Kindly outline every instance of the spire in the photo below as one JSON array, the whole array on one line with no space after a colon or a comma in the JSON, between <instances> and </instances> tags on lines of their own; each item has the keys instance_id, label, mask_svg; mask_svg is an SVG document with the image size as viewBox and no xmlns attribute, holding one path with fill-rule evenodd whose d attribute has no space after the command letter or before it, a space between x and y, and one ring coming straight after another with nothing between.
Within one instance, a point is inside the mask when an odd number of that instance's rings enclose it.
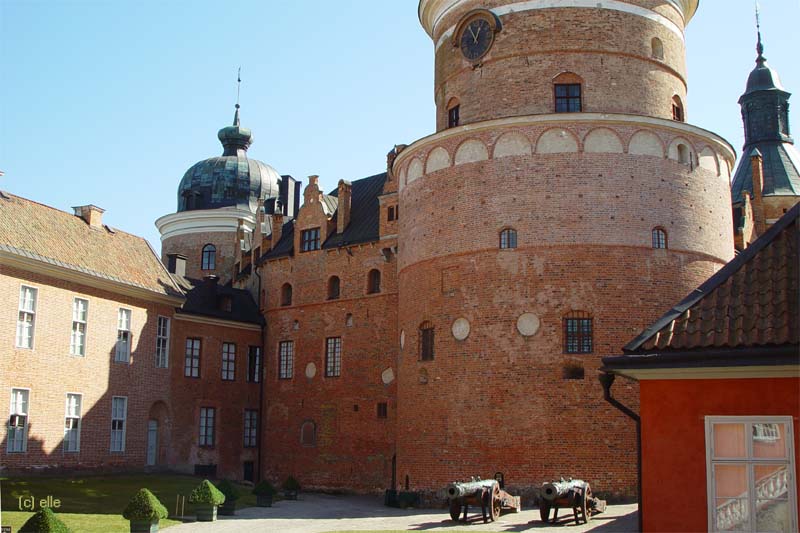
<instances>
[{"instance_id":1,"label":"spire","mask_svg":"<svg viewBox=\"0 0 800 533\"><path fill-rule=\"evenodd\" d=\"M240 66L237 75L237 95L233 125L221 129L218 133L218 137L224 148L223 156L237 156L246 157L246 152L253 140L252 135L249 129L241 127L239 113L240 107L239 100L240 96L241 74L241 68Z\"/></svg>"},{"instance_id":2,"label":"spire","mask_svg":"<svg viewBox=\"0 0 800 533\"><path fill-rule=\"evenodd\" d=\"M758 3L756 0L755 7L755 12L757 31L757 45L756 49L758 54L756 61L758 63L762 63L767 60L763 55L764 50L764 46L763 46L760 28L760 8Z\"/></svg>"}]
</instances>

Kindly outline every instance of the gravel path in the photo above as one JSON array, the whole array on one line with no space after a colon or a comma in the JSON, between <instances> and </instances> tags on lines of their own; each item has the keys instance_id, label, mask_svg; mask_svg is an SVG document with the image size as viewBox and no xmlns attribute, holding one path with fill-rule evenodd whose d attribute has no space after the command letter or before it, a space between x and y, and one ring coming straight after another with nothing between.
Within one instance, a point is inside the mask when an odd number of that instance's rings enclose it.
<instances>
[{"instance_id":1,"label":"gravel path","mask_svg":"<svg viewBox=\"0 0 800 533\"><path fill-rule=\"evenodd\" d=\"M502 515L498 521L484 524L480 518L480 510L475 514L471 511L469 524L451 522L447 510L419 509L404 510L384 507L380 498L355 496L337 496L303 493L298 501L280 501L270 508L248 508L238 511L236 517L221 517L215 523L188 523L168 528L169 533L211 532L228 533L277 532L286 533L321 533L337 531L390 530L413 531L499 531L506 532L539 531L560 531L564 533L579 533L589 531L600 533L631 533L637 531L636 504L609 506L606 512L596 516L586 525L575 526L574 522L546 525L541 522L536 509ZM561 516L572 516L562 509Z\"/></svg>"}]
</instances>

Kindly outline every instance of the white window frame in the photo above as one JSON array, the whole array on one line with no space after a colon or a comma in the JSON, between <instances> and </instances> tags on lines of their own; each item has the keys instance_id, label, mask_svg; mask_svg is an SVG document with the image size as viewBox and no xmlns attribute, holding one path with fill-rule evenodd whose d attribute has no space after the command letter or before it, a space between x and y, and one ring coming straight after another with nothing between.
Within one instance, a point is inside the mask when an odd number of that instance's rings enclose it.
<instances>
[{"instance_id":1,"label":"white window frame","mask_svg":"<svg viewBox=\"0 0 800 533\"><path fill-rule=\"evenodd\" d=\"M17 327L15 337L15 347L23 349L34 349L36 313L36 309L38 301L38 288L28 285L22 284L20 288L18 311ZM23 342L22 332L24 327L26 331L30 332ZM31 291L32 298L26 299L26 290ZM25 303L31 302L29 308ZM24 320L29 317L30 321Z\"/></svg>"},{"instance_id":2,"label":"white window frame","mask_svg":"<svg viewBox=\"0 0 800 533\"><path fill-rule=\"evenodd\" d=\"M170 337L171 321L169 317L159 315L157 318L156 345L155 364L155 368L168 368L169 364L169 349ZM163 324L165 327L161 328Z\"/></svg>"},{"instance_id":3,"label":"white window frame","mask_svg":"<svg viewBox=\"0 0 800 533\"><path fill-rule=\"evenodd\" d=\"M210 406L205 406L200 408L199 433L198 445L201 447L214 448L215 444L216 418L216 407ZM209 411L211 411L211 416L209 417Z\"/></svg>"},{"instance_id":4,"label":"white window frame","mask_svg":"<svg viewBox=\"0 0 800 533\"><path fill-rule=\"evenodd\" d=\"M227 342L223 342L222 347L221 374L221 379L224 381L235 381L235 365L237 348L235 343Z\"/></svg>"},{"instance_id":5,"label":"white window frame","mask_svg":"<svg viewBox=\"0 0 800 533\"><path fill-rule=\"evenodd\" d=\"M254 409L244 409L244 415L243 448L253 448L257 446L258 418L258 410Z\"/></svg>"},{"instance_id":6,"label":"white window frame","mask_svg":"<svg viewBox=\"0 0 800 533\"><path fill-rule=\"evenodd\" d=\"M27 445L30 417L30 395L31 389L22 387L12 387L11 392L9 415L6 423L7 427L7 453L23 453L27 452ZM24 416L21 434L21 438L16 437L12 439L12 417L17 417ZM25 410L19 409L16 400L16 393L20 392L25 394ZM19 449L17 449L16 442L20 443ZM15 422L18 423L19 419L15 418ZM14 430L16 435L18 430Z\"/></svg>"},{"instance_id":7,"label":"white window frame","mask_svg":"<svg viewBox=\"0 0 800 533\"><path fill-rule=\"evenodd\" d=\"M200 376L200 365L202 350L202 339L190 337L186 338L184 357L184 377L199 378Z\"/></svg>"},{"instance_id":8,"label":"white window frame","mask_svg":"<svg viewBox=\"0 0 800 533\"><path fill-rule=\"evenodd\" d=\"M118 322L117 339L115 347L115 355L114 362L129 363L131 357L132 335L132 310L127 308L118 308Z\"/></svg>"},{"instance_id":9,"label":"white window frame","mask_svg":"<svg viewBox=\"0 0 800 533\"><path fill-rule=\"evenodd\" d=\"M757 495L753 471L753 464L786 464L788 476L788 505L791 515L790 531L797 531L798 518L797 513L797 489L795 475L794 429L791 416L705 416L705 424L707 507L707 524L709 533L717 531L715 518L716 502L714 476L714 465L723 464L745 464L748 469L748 493L750 504L749 514L750 520L749 531L755 531L755 524ZM787 458L760 458L753 457L751 433L753 424L779 424L786 424L786 442ZM740 458L715 458L713 447L713 424L744 424L746 440L746 457Z\"/></svg>"},{"instance_id":10,"label":"white window frame","mask_svg":"<svg viewBox=\"0 0 800 533\"><path fill-rule=\"evenodd\" d=\"M81 357L85 357L86 351L86 344L88 321L88 314L89 300L84 298L76 297L73 298L72 319L72 327L70 341L70 355ZM83 312L83 316L81 316L80 302L84 302Z\"/></svg>"},{"instance_id":11,"label":"white window frame","mask_svg":"<svg viewBox=\"0 0 800 533\"><path fill-rule=\"evenodd\" d=\"M80 452L80 443L82 416L82 393L66 393L65 416L64 441L63 450L66 453L75 453ZM70 397L77 397L76 409L71 412ZM76 421L73 423L70 421Z\"/></svg>"},{"instance_id":12,"label":"white window frame","mask_svg":"<svg viewBox=\"0 0 800 533\"><path fill-rule=\"evenodd\" d=\"M278 347L279 354L278 359L279 364L278 375L278 379L292 379L293 377L294 342L290 339L285 341L280 341Z\"/></svg>"},{"instance_id":13,"label":"white window frame","mask_svg":"<svg viewBox=\"0 0 800 533\"><path fill-rule=\"evenodd\" d=\"M128 398L124 396L112 396L111 417L111 441L110 452L123 453L125 452L127 420L127 410ZM119 412L115 413L114 410L114 406L115 400L123 400L122 407L122 417L116 416L114 414L119 415ZM121 421L121 429L114 429L114 422ZM118 436L117 440L114 436Z\"/></svg>"}]
</instances>

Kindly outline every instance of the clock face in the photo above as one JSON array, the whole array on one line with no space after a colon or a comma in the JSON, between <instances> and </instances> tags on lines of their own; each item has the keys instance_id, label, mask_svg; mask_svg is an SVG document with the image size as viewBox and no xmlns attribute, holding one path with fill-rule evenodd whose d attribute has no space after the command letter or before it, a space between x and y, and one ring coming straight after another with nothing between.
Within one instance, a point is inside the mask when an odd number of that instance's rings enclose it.
<instances>
[{"instance_id":1,"label":"clock face","mask_svg":"<svg viewBox=\"0 0 800 533\"><path fill-rule=\"evenodd\" d=\"M460 49L465 58L471 61L475 61L487 53L493 42L494 36L494 32L488 20L479 16L466 24L461 34L460 41Z\"/></svg>"}]
</instances>

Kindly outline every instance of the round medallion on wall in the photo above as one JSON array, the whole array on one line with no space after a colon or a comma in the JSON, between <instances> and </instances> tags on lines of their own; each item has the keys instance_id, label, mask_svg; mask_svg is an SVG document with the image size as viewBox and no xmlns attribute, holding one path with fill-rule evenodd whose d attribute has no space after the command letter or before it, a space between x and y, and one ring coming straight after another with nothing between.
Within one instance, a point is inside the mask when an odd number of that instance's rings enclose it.
<instances>
[{"instance_id":1,"label":"round medallion on wall","mask_svg":"<svg viewBox=\"0 0 800 533\"><path fill-rule=\"evenodd\" d=\"M395 378L394 373L392 368L387 368L382 372L381 377L382 381L385 385L389 385Z\"/></svg>"},{"instance_id":2,"label":"round medallion on wall","mask_svg":"<svg viewBox=\"0 0 800 533\"><path fill-rule=\"evenodd\" d=\"M451 327L452 333L455 339L460 341L464 340L469 336L470 330L470 324L468 320L462 317L455 320Z\"/></svg>"},{"instance_id":3,"label":"round medallion on wall","mask_svg":"<svg viewBox=\"0 0 800 533\"><path fill-rule=\"evenodd\" d=\"M306 367L305 372L306 377L310 379L315 377L316 373L316 366L313 362L309 362Z\"/></svg>"},{"instance_id":4,"label":"round medallion on wall","mask_svg":"<svg viewBox=\"0 0 800 533\"><path fill-rule=\"evenodd\" d=\"M459 47L464 58L474 63L487 54L493 45L495 34L501 30L501 24L498 17L489 10L479 9L466 14L458 25L453 35L453 45Z\"/></svg>"},{"instance_id":5,"label":"round medallion on wall","mask_svg":"<svg viewBox=\"0 0 800 533\"><path fill-rule=\"evenodd\" d=\"M540 321L537 315L530 313L524 313L518 317L517 324L517 328L520 334L524 336L532 336L536 334L540 327Z\"/></svg>"}]
</instances>

